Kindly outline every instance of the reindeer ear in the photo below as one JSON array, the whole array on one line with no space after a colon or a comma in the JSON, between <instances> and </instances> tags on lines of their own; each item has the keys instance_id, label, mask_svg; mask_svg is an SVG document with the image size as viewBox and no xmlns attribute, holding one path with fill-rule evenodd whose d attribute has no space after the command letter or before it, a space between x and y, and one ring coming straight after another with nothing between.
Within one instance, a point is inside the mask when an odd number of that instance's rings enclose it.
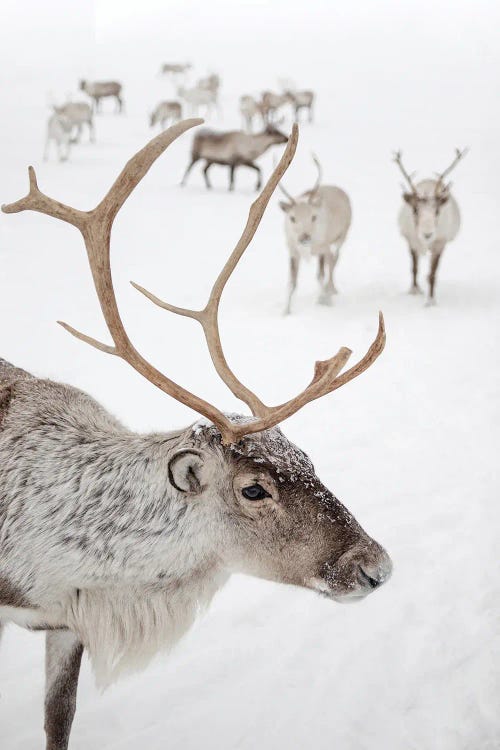
<instances>
[{"instance_id":1,"label":"reindeer ear","mask_svg":"<svg viewBox=\"0 0 500 750\"><path fill-rule=\"evenodd\" d=\"M203 489L202 475L203 465L203 459L200 453L190 450L181 450L170 459L168 467L168 474L170 482L177 490L184 493L199 494Z\"/></svg>"},{"instance_id":2,"label":"reindeer ear","mask_svg":"<svg viewBox=\"0 0 500 750\"><path fill-rule=\"evenodd\" d=\"M282 208L280 209L286 213L292 208L292 204L289 203L284 201L279 201L279 207Z\"/></svg>"},{"instance_id":3,"label":"reindeer ear","mask_svg":"<svg viewBox=\"0 0 500 750\"><path fill-rule=\"evenodd\" d=\"M315 206L313 207L318 207L321 205L322 201L322 197L320 194L316 193L311 196L310 201L310 205Z\"/></svg>"},{"instance_id":4,"label":"reindeer ear","mask_svg":"<svg viewBox=\"0 0 500 750\"><path fill-rule=\"evenodd\" d=\"M413 207L415 206L415 196L413 193L409 192L404 192L403 194L403 198L406 203Z\"/></svg>"}]
</instances>

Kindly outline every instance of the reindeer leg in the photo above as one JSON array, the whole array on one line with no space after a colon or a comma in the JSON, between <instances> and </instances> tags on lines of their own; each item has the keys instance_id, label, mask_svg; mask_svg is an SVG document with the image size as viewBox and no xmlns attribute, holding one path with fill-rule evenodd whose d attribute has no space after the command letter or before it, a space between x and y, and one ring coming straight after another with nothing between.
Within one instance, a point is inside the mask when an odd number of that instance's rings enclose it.
<instances>
[{"instance_id":1,"label":"reindeer leg","mask_svg":"<svg viewBox=\"0 0 500 750\"><path fill-rule=\"evenodd\" d=\"M287 302L284 313L286 315L290 314L291 310L291 305L292 297L295 291L297 284L298 273L299 265L299 257L294 256L290 256L290 271L289 288Z\"/></svg>"},{"instance_id":2,"label":"reindeer leg","mask_svg":"<svg viewBox=\"0 0 500 750\"><path fill-rule=\"evenodd\" d=\"M422 293L422 291L418 284L418 263L419 265L418 253L410 247L410 252L412 260L412 285L410 288L409 293L413 295Z\"/></svg>"},{"instance_id":3,"label":"reindeer leg","mask_svg":"<svg viewBox=\"0 0 500 750\"><path fill-rule=\"evenodd\" d=\"M257 191L261 189L262 183L262 172L260 168L254 163L250 161L247 161L243 163L247 166L257 172L258 176L257 183L255 188Z\"/></svg>"},{"instance_id":4,"label":"reindeer leg","mask_svg":"<svg viewBox=\"0 0 500 750\"><path fill-rule=\"evenodd\" d=\"M340 247L336 248L338 249L332 251L330 248L323 254L325 259L328 271L328 278L325 284L323 285L322 290L318 299L318 303L329 306L332 304L332 297L337 291L334 284L333 277L333 273L338 259L338 255Z\"/></svg>"},{"instance_id":5,"label":"reindeer leg","mask_svg":"<svg viewBox=\"0 0 500 750\"><path fill-rule=\"evenodd\" d=\"M209 179L208 172L209 168L212 166L213 162L209 161L207 161L203 170L204 177L207 189L211 189L213 187L212 186Z\"/></svg>"},{"instance_id":6,"label":"reindeer leg","mask_svg":"<svg viewBox=\"0 0 500 750\"><path fill-rule=\"evenodd\" d=\"M229 166L230 174L229 187L229 191L232 191L234 188L235 172L236 168L236 164L230 164Z\"/></svg>"},{"instance_id":7,"label":"reindeer leg","mask_svg":"<svg viewBox=\"0 0 500 750\"><path fill-rule=\"evenodd\" d=\"M76 696L83 646L71 632L66 630L46 632L46 677L45 716L46 750L67 750L71 728L76 707Z\"/></svg>"},{"instance_id":8,"label":"reindeer leg","mask_svg":"<svg viewBox=\"0 0 500 750\"><path fill-rule=\"evenodd\" d=\"M181 186L185 185L189 174L194 164L198 162L200 157L196 156L197 157L192 157L192 159L186 170L181 182Z\"/></svg>"},{"instance_id":9,"label":"reindeer leg","mask_svg":"<svg viewBox=\"0 0 500 750\"><path fill-rule=\"evenodd\" d=\"M95 130L93 121L92 119L88 121L89 133L89 141L92 143L96 142L95 141Z\"/></svg>"},{"instance_id":10,"label":"reindeer leg","mask_svg":"<svg viewBox=\"0 0 500 750\"><path fill-rule=\"evenodd\" d=\"M318 265L317 278L320 283L321 284L324 278L324 259L325 261L324 255L320 255L318 258Z\"/></svg>"},{"instance_id":11,"label":"reindeer leg","mask_svg":"<svg viewBox=\"0 0 500 750\"><path fill-rule=\"evenodd\" d=\"M444 243L435 243L432 250L430 269L428 278L429 286L429 295L425 306L432 306L436 304L434 295L436 276L437 271L444 247Z\"/></svg>"}]
</instances>

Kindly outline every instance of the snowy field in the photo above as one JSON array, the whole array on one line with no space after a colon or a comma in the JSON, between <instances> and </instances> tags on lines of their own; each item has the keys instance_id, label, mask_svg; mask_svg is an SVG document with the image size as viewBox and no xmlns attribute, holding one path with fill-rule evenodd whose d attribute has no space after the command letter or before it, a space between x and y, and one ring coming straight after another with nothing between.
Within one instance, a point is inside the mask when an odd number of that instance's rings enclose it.
<instances>
[{"instance_id":1,"label":"snowy field","mask_svg":"<svg viewBox=\"0 0 500 750\"><path fill-rule=\"evenodd\" d=\"M170 85L156 74L162 61L191 59L199 76L214 70L223 77L223 115L209 124L220 129L239 127L237 96L277 87L280 76L317 91L316 122L301 128L298 152L284 182L296 194L314 183L313 148L323 163L325 181L345 188L353 201L353 224L337 268L338 295L332 308L316 306L315 268L303 266L293 315L283 317L288 265L278 196L273 198L257 235L227 289L222 308L222 332L226 353L237 374L268 403L296 394L310 380L314 360L328 358L343 344L361 356L374 336L379 308L386 315L387 347L377 364L355 382L302 410L282 427L311 456L318 474L392 556L395 574L387 585L359 605L335 605L308 592L236 576L216 598L210 610L169 657L159 657L149 669L99 694L84 661L71 747L75 750L198 750L495 750L500 747L500 641L498 451L500 413L498 328L500 311L498 206L500 202L499 4L418 0L345 3L297 0L125 2L24 2L21 7L7 0L2 20L0 201L10 202L27 193L27 164L34 164L42 191L84 210L97 204L127 159L151 137L147 115L159 100L173 95ZM241 232L253 194L254 173L238 171L236 192L227 194L227 170L213 167L214 191L206 192L199 167L193 170L188 188L178 188L193 135L188 132L155 165L120 213L113 235L114 278L126 325L139 350L170 376L226 410L242 409L212 371L198 325L155 308L127 284L131 278L173 303L195 308L205 303L212 282ZM59 318L100 339L106 337L78 231L38 214L1 216L0 273L0 356L34 372L86 389L128 425L144 432L188 424L196 415L156 390L123 363L75 341L53 322ZM425 309L422 298L408 296L410 257L396 225L401 183L390 152L402 147L408 167L423 177L447 166L457 145L471 150L452 177L464 224L457 240L446 249L437 282L438 307ZM31 750L43 747L43 636L8 627L0 651L0 749ZM97 143L76 146L68 163L41 160L49 94L57 99L76 92L79 77L122 79L127 114L114 117L110 106L97 120ZM260 161L267 177L274 161L270 151Z\"/></svg>"}]
</instances>

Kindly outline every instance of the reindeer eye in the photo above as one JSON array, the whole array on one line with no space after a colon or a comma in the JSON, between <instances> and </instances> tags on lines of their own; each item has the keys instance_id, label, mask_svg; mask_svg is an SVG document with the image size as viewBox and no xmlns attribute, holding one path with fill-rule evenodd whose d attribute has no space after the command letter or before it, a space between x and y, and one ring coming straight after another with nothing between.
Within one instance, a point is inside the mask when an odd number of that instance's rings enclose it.
<instances>
[{"instance_id":1,"label":"reindeer eye","mask_svg":"<svg viewBox=\"0 0 500 750\"><path fill-rule=\"evenodd\" d=\"M295 223L296 220L294 216L290 216L290 221L293 223Z\"/></svg>"},{"instance_id":2,"label":"reindeer eye","mask_svg":"<svg viewBox=\"0 0 500 750\"><path fill-rule=\"evenodd\" d=\"M315 222L317 218L316 214L315 216L314 214L311 218L312 222Z\"/></svg>"},{"instance_id":3,"label":"reindeer eye","mask_svg":"<svg viewBox=\"0 0 500 750\"><path fill-rule=\"evenodd\" d=\"M259 484L255 484L250 486L242 488L242 493L245 498L249 500L258 500L266 498L272 496Z\"/></svg>"}]
</instances>

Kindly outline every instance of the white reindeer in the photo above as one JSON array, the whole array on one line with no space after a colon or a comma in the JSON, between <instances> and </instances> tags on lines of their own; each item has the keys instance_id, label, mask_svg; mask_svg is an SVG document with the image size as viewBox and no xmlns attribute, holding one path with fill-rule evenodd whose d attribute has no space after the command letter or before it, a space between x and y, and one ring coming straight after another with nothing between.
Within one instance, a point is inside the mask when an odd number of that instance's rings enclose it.
<instances>
[{"instance_id":1,"label":"white reindeer","mask_svg":"<svg viewBox=\"0 0 500 750\"><path fill-rule=\"evenodd\" d=\"M261 103L252 96L248 95L242 95L239 100L239 108L242 120L243 129L250 134L253 130L254 119L257 117L263 118Z\"/></svg>"},{"instance_id":2,"label":"white reindeer","mask_svg":"<svg viewBox=\"0 0 500 750\"><path fill-rule=\"evenodd\" d=\"M65 115L55 112L49 116L47 124L46 138L43 159L45 161L49 158L50 145L52 141L55 144L59 161L63 162L68 160L70 154L70 150L72 139L73 124L69 118Z\"/></svg>"},{"instance_id":3,"label":"white reindeer","mask_svg":"<svg viewBox=\"0 0 500 750\"><path fill-rule=\"evenodd\" d=\"M291 197L280 182L280 187L288 200L279 204L281 209L285 212L285 234L290 256L290 279L285 314L290 314L292 297L296 289L300 260L314 257L318 259L318 279L320 283L321 291L318 302L322 304L331 305L332 295L337 292L333 277L334 270L351 224L352 213L349 197L343 190L335 186L321 185L322 173L318 159L312 155L318 171L317 181L313 188L296 198ZM325 280L325 265L327 270L327 275Z\"/></svg>"},{"instance_id":4,"label":"white reindeer","mask_svg":"<svg viewBox=\"0 0 500 750\"><path fill-rule=\"evenodd\" d=\"M90 142L95 142L95 133L92 108L87 102L68 102L60 106L54 105L54 110L57 114L65 117L71 122L73 130L76 130L76 134L73 138L73 142L79 142L82 134L83 125L87 125L89 132L89 138Z\"/></svg>"},{"instance_id":5,"label":"white reindeer","mask_svg":"<svg viewBox=\"0 0 500 750\"><path fill-rule=\"evenodd\" d=\"M418 294L422 291L418 283L418 275L419 257L430 254L430 267L428 279L429 286L426 306L435 305L435 292L436 272L446 244L456 238L460 227L460 213L458 205L450 191L451 183L445 184L445 179L467 152L467 148L463 150L456 149L456 156L448 168L434 179L427 179L415 184L403 165L401 152L396 152L394 158L410 189L403 191L403 205L400 210L398 218L400 233L407 240L412 260L412 282L409 294Z\"/></svg>"},{"instance_id":6,"label":"white reindeer","mask_svg":"<svg viewBox=\"0 0 500 750\"><path fill-rule=\"evenodd\" d=\"M217 93L209 89L197 86L189 88L183 87L179 87L177 91L178 96L185 101L188 106L190 116L197 116L203 108L205 117L209 118L212 114L214 110L218 110L218 104Z\"/></svg>"},{"instance_id":7,"label":"white reindeer","mask_svg":"<svg viewBox=\"0 0 500 750\"><path fill-rule=\"evenodd\" d=\"M208 303L201 312L170 306L140 287L136 287L167 310L195 319L202 325L216 370L226 385L250 408L255 417L231 417L162 374L135 349L123 325L113 288L110 264L110 241L113 222L124 202L161 153L180 134L200 121L181 122L156 137L129 161L99 205L91 212L76 210L41 193L31 167L29 195L3 208L7 214L31 209L70 223L82 232L94 283L113 345L104 344L63 324L73 335L102 351L118 356L160 389L202 414L205 420L184 430L140 435L126 429L89 396L70 386L38 378L0 359L0 623L13 622L26 628L47 630L45 724L48 750L67 750L83 648L87 650L100 685L107 684L125 671L142 667L161 649L171 647L191 625L199 611L235 571L309 589L338 602L364 598L388 579L392 566L385 549L369 537L341 502L319 481L308 455L288 441L276 425L314 399L326 395L366 370L383 351L385 336L382 315L376 340L358 364L339 376L351 353L343 346L333 358L317 363L313 379L304 391L278 407L268 407L230 371L220 342L218 312L222 291L256 230L266 206L296 147L296 129L277 169L251 209L247 226L213 287Z\"/></svg>"},{"instance_id":8,"label":"white reindeer","mask_svg":"<svg viewBox=\"0 0 500 750\"><path fill-rule=\"evenodd\" d=\"M171 100L172 101L166 101L160 102L150 116L150 126L153 127L158 123L163 131L169 124L174 124L182 119L182 106L180 102Z\"/></svg>"}]
</instances>

